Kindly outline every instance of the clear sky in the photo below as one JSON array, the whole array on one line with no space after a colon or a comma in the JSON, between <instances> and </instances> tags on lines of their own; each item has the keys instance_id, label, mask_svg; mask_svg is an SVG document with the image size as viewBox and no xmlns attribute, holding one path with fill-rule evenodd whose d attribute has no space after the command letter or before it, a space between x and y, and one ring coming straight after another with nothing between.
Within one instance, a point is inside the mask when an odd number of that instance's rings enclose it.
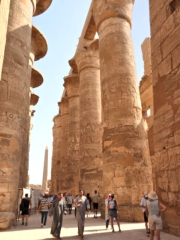
<instances>
[{"instance_id":1,"label":"clear sky","mask_svg":"<svg viewBox=\"0 0 180 240\"><path fill-rule=\"evenodd\" d=\"M31 135L30 153L29 164L30 183L38 184L42 184L42 178L44 157L45 147L48 146L49 150L49 177L50 179L52 152L52 143L53 139L52 136L53 118L58 112L58 106L57 104L60 100L63 90L63 78L68 75L70 68L67 61L72 58L74 55L78 41L92 0L68 0L62 1L58 0L54 0L48 10L39 16L33 18L33 24L43 33L47 40L48 44L48 53L44 58L36 62L35 61L35 66L42 74L44 78L44 83L39 87L32 90L40 97L38 103L34 108L36 111L33 120L33 129ZM132 34L136 61L138 82L144 74L144 65L142 59L141 44L145 38L150 36L148 0L135 0L133 19L133 25Z\"/></svg>"}]
</instances>

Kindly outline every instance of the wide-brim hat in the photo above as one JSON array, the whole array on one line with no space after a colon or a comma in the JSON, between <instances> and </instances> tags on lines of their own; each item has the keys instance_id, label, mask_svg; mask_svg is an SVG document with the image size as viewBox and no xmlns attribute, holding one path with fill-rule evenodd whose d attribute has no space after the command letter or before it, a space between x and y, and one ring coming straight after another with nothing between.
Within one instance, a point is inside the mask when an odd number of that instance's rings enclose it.
<instances>
[{"instance_id":1,"label":"wide-brim hat","mask_svg":"<svg viewBox=\"0 0 180 240\"><path fill-rule=\"evenodd\" d=\"M148 198L149 198L153 200L157 200L158 198L157 194L155 193L157 192L152 191L148 194Z\"/></svg>"},{"instance_id":2,"label":"wide-brim hat","mask_svg":"<svg viewBox=\"0 0 180 240\"><path fill-rule=\"evenodd\" d=\"M145 192L144 194L144 198L145 196L147 199L148 195L148 192Z\"/></svg>"}]
</instances>

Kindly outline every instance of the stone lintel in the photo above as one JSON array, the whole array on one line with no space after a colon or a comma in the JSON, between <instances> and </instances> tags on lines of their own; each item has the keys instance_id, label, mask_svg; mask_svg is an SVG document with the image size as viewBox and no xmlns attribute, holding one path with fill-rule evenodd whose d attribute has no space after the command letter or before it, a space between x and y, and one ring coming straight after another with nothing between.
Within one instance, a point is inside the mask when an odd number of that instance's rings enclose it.
<instances>
[{"instance_id":1,"label":"stone lintel","mask_svg":"<svg viewBox=\"0 0 180 240\"><path fill-rule=\"evenodd\" d=\"M39 96L33 93L31 95L30 101L30 105L34 106L38 103L39 97Z\"/></svg>"},{"instance_id":2,"label":"stone lintel","mask_svg":"<svg viewBox=\"0 0 180 240\"><path fill-rule=\"evenodd\" d=\"M36 16L41 14L47 10L51 4L52 2L52 0L36 0L36 10L33 16Z\"/></svg>"},{"instance_id":3,"label":"stone lintel","mask_svg":"<svg viewBox=\"0 0 180 240\"><path fill-rule=\"evenodd\" d=\"M42 85L43 81L43 77L39 71L33 66L32 68L31 79L31 87L33 88L40 87L38 86Z\"/></svg>"},{"instance_id":4,"label":"stone lintel","mask_svg":"<svg viewBox=\"0 0 180 240\"><path fill-rule=\"evenodd\" d=\"M115 3L111 3L111 4L106 2L106 3L102 0L94 0L93 9L93 15L96 26L98 31L101 24L101 23L108 19L113 18L120 18L125 19L132 27L132 20L131 22L132 14L132 9L134 4L134 0L128 1L119 1L119 3L117 3L117 0Z\"/></svg>"},{"instance_id":5,"label":"stone lintel","mask_svg":"<svg viewBox=\"0 0 180 240\"><path fill-rule=\"evenodd\" d=\"M70 75L65 77L64 78L64 85L62 85L66 88L69 99L73 97L79 96L79 75Z\"/></svg>"},{"instance_id":6,"label":"stone lintel","mask_svg":"<svg viewBox=\"0 0 180 240\"><path fill-rule=\"evenodd\" d=\"M34 54L34 59L35 61L40 59L44 57L46 55L48 48L47 42L43 34L34 26L32 26L32 40L31 49L31 53Z\"/></svg>"},{"instance_id":7,"label":"stone lintel","mask_svg":"<svg viewBox=\"0 0 180 240\"><path fill-rule=\"evenodd\" d=\"M152 76L146 75L144 75L141 80L140 83L139 90L140 88L140 93L141 93L150 86L152 85Z\"/></svg>"}]
</instances>

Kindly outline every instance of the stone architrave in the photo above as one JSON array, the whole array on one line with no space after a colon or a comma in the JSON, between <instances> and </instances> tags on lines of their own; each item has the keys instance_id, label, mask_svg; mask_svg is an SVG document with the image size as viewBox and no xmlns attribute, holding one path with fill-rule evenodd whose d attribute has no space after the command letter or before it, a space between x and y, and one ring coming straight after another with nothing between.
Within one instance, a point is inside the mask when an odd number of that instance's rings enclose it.
<instances>
[{"instance_id":1,"label":"stone architrave","mask_svg":"<svg viewBox=\"0 0 180 240\"><path fill-rule=\"evenodd\" d=\"M60 190L64 192L67 191L67 185L68 185L67 181L68 163L68 149L69 131L69 99L66 95L64 98L63 96L60 103L59 103L61 115L62 133L61 137L60 156L60 166L58 179L59 183Z\"/></svg>"},{"instance_id":2,"label":"stone architrave","mask_svg":"<svg viewBox=\"0 0 180 240\"><path fill-rule=\"evenodd\" d=\"M102 148L101 119L101 95L100 80L99 57L99 47L98 40L96 40L90 44L91 45L86 46L75 55L75 60L76 64L77 64L80 82L80 134L80 188L84 190L86 194L87 192L92 193L96 190L99 191L99 189L102 185Z\"/></svg>"},{"instance_id":3,"label":"stone architrave","mask_svg":"<svg viewBox=\"0 0 180 240\"><path fill-rule=\"evenodd\" d=\"M67 179L68 177L67 183L67 187L69 193L70 191L74 197L77 193L79 188L79 179L80 181L79 172L79 163L80 159L79 154L79 141L80 137L79 120L79 76L74 74L75 75L70 75L64 78L64 86L67 92L67 94L69 98L69 129L68 150L68 166Z\"/></svg>"},{"instance_id":4,"label":"stone architrave","mask_svg":"<svg viewBox=\"0 0 180 240\"><path fill-rule=\"evenodd\" d=\"M148 191L152 189L152 172L147 139L147 134L142 114L140 98L137 82L132 40L130 32L132 23L131 24L132 11L134 0L116 0L112 1L108 0L94 0L93 7L93 15L99 36L99 48L100 60L101 82L102 99L103 127L103 182L104 186L102 194L106 197L108 192L113 192L120 208L120 219L126 221L142 221L142 215L139 207L139 203L144 191Z\"/></svg>"},{"instance_id":5,"label":"stone architrave","mask_svg":"<svg viewBox=\"0 0 180 240\"><path fill-rule=\"evenodd\" d=\"M151 30L152 74L154 109L153 136L154 146L154 164L153 168L155 180L155 189L161 202L167 206L167 210L163 213L163 227L165 231L171 233L180 237L180 155L180 56L180 1L175 0L165 1L163 2L159 0L156 1L150 0L150 16Z\"/></svg>"},{"instance_id":6,"label":"stone architrave","mask_svg":"<svg viewBox=\"0 0 180 240\"><path fill-rule=\"evenodd\" d=\"M29 142L29 126L30 122L29 115L29 104L30 98L29 94L30 84L29 57L31 45L31 26L33 11L34 10L32 2L28 0L21 1L17 0L11 0L9 17L6 43L3 66L2 73L2 78L0 82L0 153L1 157L0 166L1 171L0 178L1 185L0 190L0 229L4 229L11 225L15 216L14 213L16 208L18 191L19 177L21 157L28 154L23 154L24 148L24 142Z\"/></svg>"}]
</instances>

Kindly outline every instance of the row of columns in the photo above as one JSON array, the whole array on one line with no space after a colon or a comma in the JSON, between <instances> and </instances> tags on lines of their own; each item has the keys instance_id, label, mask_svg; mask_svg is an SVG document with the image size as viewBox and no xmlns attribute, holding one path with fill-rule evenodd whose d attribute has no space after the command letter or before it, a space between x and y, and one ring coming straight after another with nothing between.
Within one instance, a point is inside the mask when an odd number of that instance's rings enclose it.
<instances>
[{"instance_id":1,"label":"row of columns","mask_svg":"<svg viewBox=\"0 0 180 240\"><path fill-rule=\"evenodd\" d=\"M18 188L26 187L28 179L28 162L29 144L30 122L34 112L32 108L38 101L38 96L33 93L32 88L37 87L42 84L43 80L41 75L33 66L34 61L43 57L47 51L47 43L43 36L38 29L32 26L32 16L37 15L43 12L48 8L52 1L53 0L48 0L44 1L40 0L26 0L22 1L16 0L11 0L10 5L7 31L6 42L2 71L2 75L0 83L0 181L2 186L0 188L0 229L5 229L13 223L15 216L15 212L18 207Z\"/></svg>"},{"instance_id":2,"label":"row of columns","mask_svg":"<svg viewBox=\"0 0 180 240\"><path fill-rule=\"evenodd\" d=\"M71 191L75 196L81 187L86 193L93 193L94 189L100 192L102 199L106 198L108 192L113 192L121 208L121 219L128 221L142 221L139 209L139 202L144 191L148 191L152 189L152 177L146 129L142 114L141 104L137 82L132 40L130 32L131 26L132 9L134 1L117 1L113 3L101 0L94 0L92 4L92 13L96 27L99 36L99 40L93 40L90 44L78 49L73 59L69 61L71 68L71 74L65 78L65 90L60 104L62 123L61 152L59 157L60 165L60 172L56 179L62 179L59 183L59 189L67 192ZM76 77L79 81L79 89L73 85L73 81L68 82L67 79ZM76 145L79 150L76 157L72 152L72 148ZM73 132L80 138L75 144L75 138ZM69 116L65 118L65 104L64 99L66 99L66 112ZM72 91L69 90L74 89L76 97L72 97ZM71 174L73 164L75 172ZM52 184L52 191L57 191ZM55 177L52 173L52 181ZM77 124L72 124L74 120ZM68 151L69 155L64 153Z\"/></svg>"}]
</instances>

